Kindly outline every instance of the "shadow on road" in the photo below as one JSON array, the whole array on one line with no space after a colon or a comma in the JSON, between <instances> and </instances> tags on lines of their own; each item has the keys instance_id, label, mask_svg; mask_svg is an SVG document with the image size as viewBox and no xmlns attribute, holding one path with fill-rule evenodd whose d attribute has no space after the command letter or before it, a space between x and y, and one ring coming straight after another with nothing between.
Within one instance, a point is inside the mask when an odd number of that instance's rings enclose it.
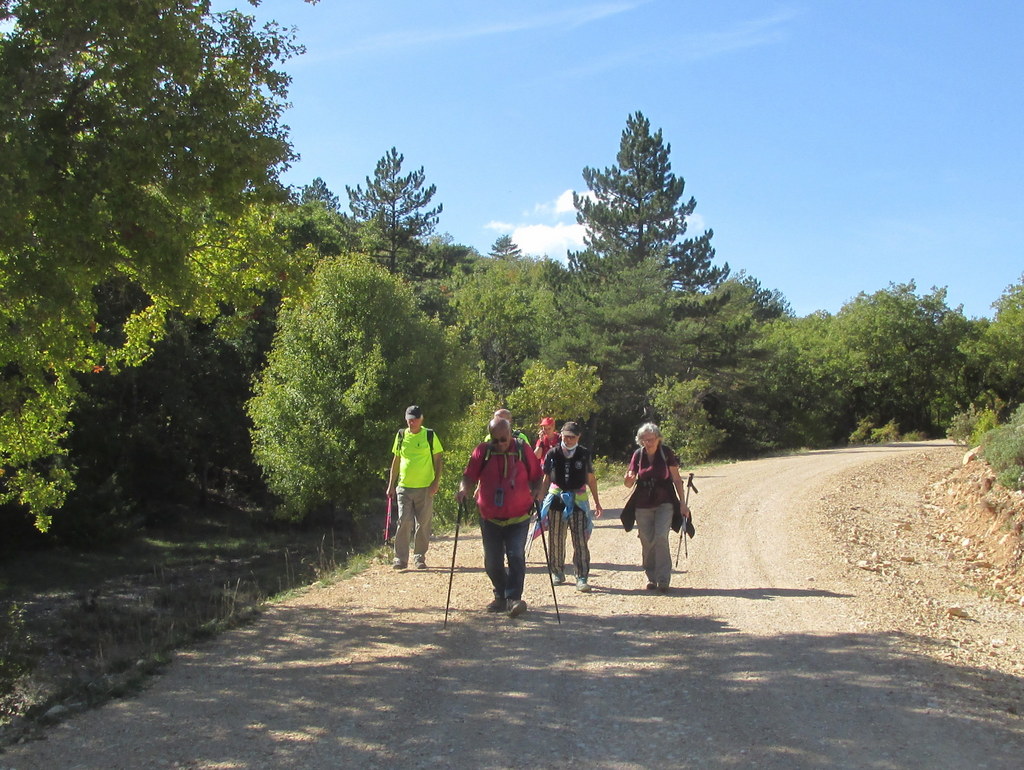
<instances>
[{"instance_id":1,"label":"shadow on road","mask_svg":"<svg viewBox=\"0 0 1024 770\"><path fill-rule=\"evenodd\" d=\"M168 726L149 751L171 763L182 758L200 766L263 767L379 767L414 758L416 767L904 767L960 767L1019 768L1024 744L1020 719L1012 714L1020 702L996 702L1009 686L1024 696L1020 680L985 671L948 666L911 651L917 640L910 634L868 634L751 636L710 617L637 615L564 617L558 626L551 610L532 610L520 620L465 610L443 632L437 607L374 612L282 606L261 622L260 644L249 651L243 638L231 656L220 650L182 664L194 669L195 688L179 687L142 713L107 716L125 719L126 734L138 727L138 720L154 720ZM822 596L830 592L752 589L716 592L756 600L785 596ZM116 747L89 745L75 759L89 768L118 757ZM172 728L189 714L189 733Z\"/></svg>"}]
</instances>

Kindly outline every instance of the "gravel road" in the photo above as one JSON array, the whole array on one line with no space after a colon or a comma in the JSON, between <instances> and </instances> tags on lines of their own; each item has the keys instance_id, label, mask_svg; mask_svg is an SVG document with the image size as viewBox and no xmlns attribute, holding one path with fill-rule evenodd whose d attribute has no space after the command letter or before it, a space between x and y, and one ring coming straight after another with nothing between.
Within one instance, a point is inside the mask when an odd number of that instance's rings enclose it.
<instances>
[{"instance_id":1,"label":"gravel road","mask_svg":"<svg viewBox=\"0 0 1024 770\"><path fill-rule=\"evenodd\" d=\"M960 452L944 441L816 452L699 469L690 502L698 529L666 595L647 593L635 534L623 533L617 516L624 489L601 490L608 511L592 536L592 594L579 594L571 583L558 588L559 624L538 543L531 555L525 597L531 609L518 620L482 611L490 596L476 527L461 529L448 629L442 629L453 538L438 538L429 554L430 570L395 573L385 563L332 586L316 587L272 606L259 622L180 655L143 693L56 724L46 739L15 746L0 756L0 768L217 768L931 768L1022 768L1024 760L1021 608L1008 605L986 612L984 633L1001 634L998 651L971 662L946 654L948 629L924 622L909 596L926 590L918 577L911 593L893 576L857 567L864 531L921 506L919 494L941 471L959 463ZM928 591L963 592L962 581L936 564ZM882 473L889 483L867 487L861 479ZM861 525L853 541L851 518Z\"/></svg>"}]
</instances>

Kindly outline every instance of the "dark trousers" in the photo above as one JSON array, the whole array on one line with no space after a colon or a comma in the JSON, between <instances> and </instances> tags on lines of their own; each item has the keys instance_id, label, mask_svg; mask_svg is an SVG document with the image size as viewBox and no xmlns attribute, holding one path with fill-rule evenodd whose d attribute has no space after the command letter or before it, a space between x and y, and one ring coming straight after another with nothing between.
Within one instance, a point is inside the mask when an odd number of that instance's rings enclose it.
<instances>
[{"instance_id":1,"label":"dark trousers","mask_svg":"<svg viewBox=\"0 0 1024 770\"><path fill-rule=\"evenodd\" d=\"M517 600L522 598L526 567L525 548L529 527L529 520L506 526L495 524L486 519L481 519L481 530L484 553L485 570L492 583L495 598L513 599Z\"/></svg>"}]
</instances>

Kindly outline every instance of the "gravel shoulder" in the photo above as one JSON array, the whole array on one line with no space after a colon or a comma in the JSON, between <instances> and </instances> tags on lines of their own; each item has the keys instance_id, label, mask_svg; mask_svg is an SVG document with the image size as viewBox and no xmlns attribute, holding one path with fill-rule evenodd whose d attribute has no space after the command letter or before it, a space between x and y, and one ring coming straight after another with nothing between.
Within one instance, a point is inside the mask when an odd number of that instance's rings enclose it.
<instances>
[{"instance_id":1,"label":"gravel shoulder","mask_svg":"<svg viewBox=\"0 0 1024 770\"><path fill-rule=\"evenodd\" d=\"M579 595L571 584L557 589L559 623L538 542L531 554L525 597L531 609L516 621L482 611L490 597L477 528L463 526L459 536L447 629L442 627L454 538L437 538L429 554L430 570L396 573L382 563L351 579L309 590L272 606L260 621L179 656L142 694L55 724L45 740L14 746L0 756L0 768L335 768L339 767L568 768L734 767L1019 768L1024 747L1024 723L1017 712L1024 700L1024 610L1011 592L985 590L995 580L1013 586L974 536L956 531L964 521L943 504L941 479L959 466L962 452L944 441L815 452L698 469L690 502L697 527L666 596L645 592L636 535L623 533L617 515L625 490L602 489L607 512L591 539L593 593Z\"/></svg>"}]
</instances>

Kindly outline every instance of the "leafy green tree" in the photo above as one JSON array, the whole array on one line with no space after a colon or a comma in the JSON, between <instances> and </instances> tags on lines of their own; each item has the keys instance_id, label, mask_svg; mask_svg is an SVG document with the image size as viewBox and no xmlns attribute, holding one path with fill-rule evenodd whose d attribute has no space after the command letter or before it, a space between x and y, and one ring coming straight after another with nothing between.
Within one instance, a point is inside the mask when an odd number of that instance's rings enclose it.
<instances>
[{"instance_id":1,"label":"leafy green tree","mask_svg":"<svg viewBox=\"0 0 1024 770\"><path fill-rule=\"evenodd\" d=\"M471 374L455 336L418 310L409 286L363 256L351 255L323 262L315 271L309 293L285 300L272 352L247 409L253 421L254 453L272 491L282 499L282 512L297 519L328 503L354 508L379 492L390 458L391 438L406 404L421 404L434 428L444 431L468 400Z\"/></svg>"},{"instance_id":2,"label":"leafy green tree","mask_svg":"<svg viewBox=\"0 0 1024 770\"><path fill-rule=\"evenodd\" d=\"M758 421L765 447L812 447L833 446L843 441L849 433L853 398L849 385L851 373L855 367L852 352L837 338L835 316L820 312L800 318L781 317L761 327L761 344L766 352L754 371L753 391L761 406L761 417Z\"/></svg>"},{"instance_id":3,"label":"leafy green tree","mask_svg":"<svg viewBox=\"0 0 1024 770\"><path fill-rule=\"evenodd\" d=\"M931 434L942 433L957 410L955 384L962 381L962 371L966 363L961 347L969 332L969 326L960 309L950 309L946 304L946 289L936 289L924 296L917 296L915 283L890 286L871 295L861 294L842 308L836 318L834 329L839 339L851 352L852 367L848 375L854 421L869 418L876 427L894 420L904 432L916 430Z\"/></svg>"},{"instance_id":4,"label":"leafy green tree","mask_svg":"<svg viewBox=\"0 0 1024 770\"><path fill-rule=\"evenodd\" d=\"M690 380L678 381L662 377L651 390L650 396L660 420L659 426L667 443L674 449L684 463L692 465L705 461L720 447L727 437L727 431L713 426L704 405L710 385L708 380L699 377Z\"/></svg>"},{"instance_id":5,"label":"leafy green tree","mask_svg":"<svg viewBox=\"0 0 1024 770\"><path fill-rule=\"evenodd\" d=\"M412 288L417 298L420 308L430 316L439 318L444 325L451 326L459 322L453 305L456 289L461 280L473 272L481 259L479 253L472 247L456 243L449 234L434 235L428 239L423 249L417 256L413 272L419 277L411 280Z\"/></svg>"},{"instance_id":6,"label":"leafy green tree","mask_svg":"<svg viewBox=\"0 0 1024 770\"><path fill-rule=\"evenodd\" d=\"M208 2L153 0L0 0L0 104L0 135L5 149L0 157L0 318L5 334L0 337L0 501L16 501L32 512L42 530L73 484L71 470L61 455L70 427L66 416L79 394L78 375L112 370L144 360L170 312L211 320L227 306L244 312L260 304L262 291L279 281L287 266L268 205L285 198L277 174L292 157L281 121L289 78L276 67L298 50L289 34L272 25L256 30L253 17L236 12L212 13ZM99 328L95 290L117 277L135 283L145 300L116 330Z\"/></svg>"},{"instance_id":7,"label":"leafy green tree","mask_svg":"<svg viewBox=\"0 0 1024 770\"><path fill-rule=\"evenodd\" d=\"M540 329L546 322L552 306L552 297L540 280L542 269L534 260L491 259L481 258L474 272L461 281L454 294L453 301L460 323L467 333L474 352L480 361L483 376L499 400L503 402L520 383L528 361L538 354Z\"/></svg>"},{"instance_id":8,"label":"leafy green tree","mask_svg":"<svg viewBox=\"0 0 1024 770\"><path fill-rule=\"evenodd\" d=\"M436 185L425 186L425 174L423 166L405 175L401 174L404 157L393 146L377 163L373 177L366 177L366 188L346 186L351 212L361 222L372 223L373 227L366 230L369 246L383 257L390 273L405 272L422 246L422 241L434 231L443 208L442 204L429 208L436 191ZM400 265L400 256L405 264Z\"/></svg>"},{"instance_id":9,"label":"leafy green tree","mask_svg":"<svg viewBox=\"0 0 1024 770\"><path fill-rule=\"evenodd\" d=\"M340 212L338 199L320 178L315 178L312 183L301 188L296 205L282 207L278 217L277 228L287 237L290 250L295 253L310 248L314 252L307 256L308 262L314 262L321 256L336 256L355 249L359 241L356 223Z\"/></svg>"},{"instance_id":10,"label":"leafy green tree","mask_svg":"<svg viewBox=\"0 0 1024 770\"><path fill-rule=\"evenodd\" d=\"M972 356L972 362L982 371L984 389L995 395L995 399L1007 405L1013 406L1024 402L1024 275L1019 283L1009 286L994 304L995 315L991 322L984 325L978 341L967 348Z\"/></svg>"},{"instance_id":11,"label":"leafy green tree","mask_svg":"<svg viewBox=\"0 0 1024 770\"><path fill-rule=\"evenodd\" d=\"M569 360L561 369L552 369L536 362L524 372L521 385L508 396L508 407L517 415L529 415L533 425L544 415L556 415L564 419L586 420L599 409L597 394L601 385L595 366L581 365Z\"/></svg>"}]
</instances>

